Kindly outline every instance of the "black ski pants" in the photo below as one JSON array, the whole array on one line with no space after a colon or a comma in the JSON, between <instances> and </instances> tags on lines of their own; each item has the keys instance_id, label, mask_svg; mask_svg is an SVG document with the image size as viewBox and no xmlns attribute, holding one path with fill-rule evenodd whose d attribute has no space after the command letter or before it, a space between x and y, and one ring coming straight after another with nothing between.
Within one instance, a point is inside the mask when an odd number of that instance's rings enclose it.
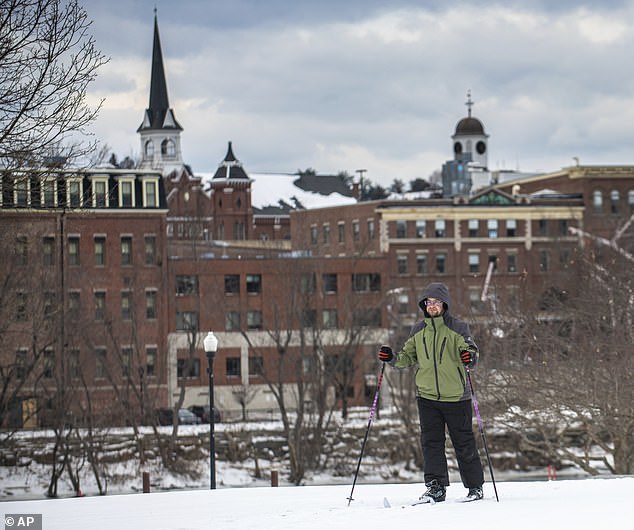
<instances>
[{"instance_id":1,"label":"black ski pants","mask_svg":"<svg viewBox=\"0 0 634 530\"><path fill-rule=\"evenodd\" d=\"M421 430L421 440L424 462L424 479L426 484L435 478L440 485L449 486L449 480L445 447L445 427L447 427L456 455L462 482L466 488L481 487L484 481L483 470L478 453L472 425L472 408L470 400L455 402L447 402L435 401L417 397L417 401Z\"/></svg>"}]
</instances>

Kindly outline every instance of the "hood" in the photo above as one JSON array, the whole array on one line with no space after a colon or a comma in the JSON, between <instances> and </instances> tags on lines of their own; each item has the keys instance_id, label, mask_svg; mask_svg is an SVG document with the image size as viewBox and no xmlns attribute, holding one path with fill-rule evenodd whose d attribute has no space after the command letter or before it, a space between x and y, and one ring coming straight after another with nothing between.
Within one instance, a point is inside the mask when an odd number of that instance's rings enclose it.
<instances>
[{"instance_id":1,"label":"hood","mask_svg":"<svg viewBox=\"0 0 634 530\"><path fill-rule=\"evenodd\" d=\"M449 289L444 283L438 282L432 282L424 289L419 302L419 306L424 312L425 316L429 316L426 310L424 302L427 298L435 298L443 301L445 312L449 311L450 303Z\"/></svg>"}]
</instances>

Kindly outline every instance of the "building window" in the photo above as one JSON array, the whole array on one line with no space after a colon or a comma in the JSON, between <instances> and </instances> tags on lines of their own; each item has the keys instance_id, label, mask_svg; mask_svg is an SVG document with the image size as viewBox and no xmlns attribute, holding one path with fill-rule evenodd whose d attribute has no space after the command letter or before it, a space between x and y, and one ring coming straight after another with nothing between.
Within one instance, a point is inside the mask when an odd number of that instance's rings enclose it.
<instances>
[{"instance_id":1,"label":"building window","mask_svg":"<svg viewBox=\"0 0 634 530\"><path fill-rule=\"evenodd\" d=\"M403 275L408 273L408 255L404 254L402 254L397 256L397 273Z\"/></svg>"},{"instance_id":2,"label":"building window","mask_svg":"<svg viewBox=\"0 0 634 530\"><path fill-rule=\"evenodd\" d=\"M76 266L80 265L80 238L77 236L70 236L68 239L68 261L70 266Z\"/></svg>"},{"instance_id":3,"label":"building window","mask_svg":"<svg viewBox=\"0 0 634 530\"><path fill-rule=\"evenodd\" d=\"M596 189L593 193L593 206L595 213L602 213L603 211L603 195L601 191Z\"/></svg>"},{"instance_id":4,"label":"building window","mask_svg":"<svg viewBox=\"0 0 634 530\"><path fill-rule=\"evenodd\" d=\"M423 275L428 273L428 259L426 254L416 254L416 271L418 275Z\"/></svg>"},{"instance_id":5,"label":"building window","mask_svg":"<svg viewBox=\"0 0 634 530\"><path fill-rule=\"evenodd\" d=\"M510 219L506 220L506 233L507 237L515 237L517 234L517 221L514 219Z\"/></svg>"},{"instance_id":6,"label":"building window","mask_svg":"<svg viewBox=\"0 0 634 530\"><path fill-rule=\"evenodd\" d=\"M192 331L197 331L199 321L197 312L187 311L177 311L176 316L176 331L183 331L187 332Z\"/></svg>"},{"instance_id":7,"label":"building window","mask_svg":"<svg viewBox=\"0 0 634 530\"><path fill-rule=\"evenodd\" d=\"M145 265L154 265L156 262L156 236L145 236L144 240L145 254Z\"/></svg>"},{"instance_id":8,"label":"building window","mask_svg":"<svg viewBox=\"0 0 634 530\"><path fill-rule=\"evenodd\" d=\"M472 220L468 220L468 237L476 237L478 236L479 226L479 220L475 219L470 219Z\"/></svg>"},{"instance_id":9,"label":"building window","mask_svg":"<svg viewBox=\"0 0 634 530\"><path fill-rule=\"evenodd\" d=\"M409 311L409 296L406 294L399 294L398 297L398 302L397 307L399 315L400 314L407 314Z\"/></svg>"},{"instance_id":10,"label":"building window","mask_svg":"<svg viewBox=\"0 0 634 530\"><path fill-rule=\"evenodd\" d=\"M403 220L397 220L396 223L396 238L406 238L407 236L407 221Z\"/></svg>"},{"instance_id":11,"label":"building window","mask_svg":"<svg viewBox=\"0 0 634 530\"><path fill-rule=\"evenodd\" d=\"M174 157L176 153L176 149L175 142L171 139L165 139L161 144L161 155L168 157Z\"/></svg>"},{"instance_id":12,"label":"building window","mask_svg":"<svg viewBox=\"0 0 634 530\"><path fill-rule=\"evenodd\" d=\"M226 357L226 377L240 377L241 373L241 361L240 357Z\"/></svg>"},{"instance_id":13,"label":"building window","mask_svg":"<svg viewBox=\"0 0 634 530\"><path fill-rule=\"evenodd\" d=\"M177 359L177 378L190 378L195 379L200 377L200 359L194 358L187 359Z\"/></svg>"},{"instance_id":14,"label":"building window","mask_svg":"<svg viewBox=\"0 0 634 530\"><path fill-rule=\"evenodd\" d=\"M498 220L496 219L491 219L487 220L487 234L489 238L497 238L498 236Z\"/></svg>"},{"instance_id":15,"label":"building window","mask_svg":"<svg viewBox=\"0 0 634 530\"><path fill-rule=\"evenodd\" d=\"M251 310L247 312L247 330L259 330L263 329L262 315L261 311L257 310Z\"/></svg>"},{"instance_id":16,"label":"building window","mask_svg":"<svg viewBox=\"0 0 634 530\"><path fill-rule=\"evenodd\" d=\"M74 319L78 319L81 313L81 308L80 291L70 291L68 294L68 309L70 318Z\"/></svg>"},{"instance_id":17,"label":"building window","mask_svg":"<svg viewBox=\"0 0 634 530\"><path fill-rule=\"evenodd\" d=\"M120 207L124 208L128 208L132 207L134 203L133 198L133 182L129 180L120 180L119 183L119 201Z\"/></svg>"},{"instance_id":18,"label":"building window","mask_svg":"<svg viewBox=\"0 0 634 530\"><path fill-rule=\"evenodd\" d=\"M179 296L195 295L198 294L198 276L194 275L176 275L176 294Z\"/></svg>"},{"instance_id":19,"label":"building window","mask_svg":"<svg viewBox=\"0 0 634 530\"><path fill-rule=\"evenodd\" d=\"M517 255L515 254L508 254L507 257L507 272L512 273L516 273L517 271Z\"/></svg>"},{"instance_id":20,"label":"building window","mask_svg":"<svg viewBox=\"0 0 634 530\"><path fill-rule=\"evenodd\" d=\"M49 291L44 292L44 302L43 313L45 318L49 318L51 317L56 306L56 299L55 292Z\"/></svg>"},{"instance_id":21,"label":"building window","mask_svg":"<svg viewBox=\"0 0 634 530\"><path fill-rule=\"evenodd\" d=\"M368 235L368 239L371 240L375 239L376 235L375 225L375 221L372 219L368 219L367 224Z\"/></svg>"},{"instance_id":22,"label":"building window","mask_svg":"<svg viewBox=\"0 0 634 530\"><path fill-rule=\"evenodd\" d=\"M424 220L417 220L416 223L416 237L419 238L425 238L426 236L426 221Z\"/></svg>"},{"instance_id":23,"label":"building window","mask_svg":"<svg viewBox=\"0 0 634 530\"><path fill-rule=\"evenodd\" d=\"M234 223L234 229L235 239L238 240L245 240L246 236L245 235L245 226L244 222L238 221Z\"/></svg>"},{"instance_id":24,"label":"building window","mask_svg":"<svg viewBox=\"0 0 634 530\"><path fill-rule=\"evenodd\" d=\"M71 208L78 208L82 206L82 183L79 181L70 181L68 184L68 198L67 196L68 203Z\"/></svg>"},{"instance_id":25,"label":"building window","mask_svg":"<svg viewBox=\"0 0 634 530\"><path fill-rule=\"evenodd\" d=\"M315 273L306 273L301 275L300 282L300 289L301 293L308 294L314 293L316 289L316 278Z\"/></svg>"},{"instance_id":26,"label":"building window","mask_svg":"<svg viewBox=\"0 0 634 530\"><path fill-rule=\"evenodd\" d=\"M360 235L359 222L357 221L353 221L352 223L353 241L359 241Z\"/></svg>"},{"instance_id":27,"label":"building window","mask_svg":"<svg viewBox=\"0 0 634 530\"><path fill-rule=\"evenodd\" d=\"M634 190L629 190L628 193L628 199L629 211L630 213L634 213Z\"/></svg>"},{"instance_id":28,"label":"building window","mask_svg":"<svg viewBox=\"0 0 634 530\"><path fill-rule=\"evenodd\" d=\"M318 227L314 225L310 227L310 234L311 244L313 245L317 245L318 243Z\"/></svg>"},{"instance_id":29,"label":"building window","mask_svg":"<svg viewBox=\"0 0 634 530\"><path fill-rule=\"evenodd\" d=\"M545 250L541 250L539 254L539 270L542 272L548 272L550 268L549 266L550 264L550 259L549 252Z\"/></svg>"},{"instance_id":30,"label":"building window","mask_svg":"<svg viewBox=\"0 0 634 530\"><path fill-rule=\"evenodd\" d=\"M610 209L612 214L617 214L619 213L619 209L620 195L618 190L612 190L610 194Z\"/></svg>"},{"instance_id":31,"label":"building window","mask_svg":"<svg viewBox=\"0 0 634 530\"><path fill-rule=\"evenodd\" d=\"M334 329L338 327L338 318L336 309L324 309L322 312L322 317L323 325L325 329Z\"/></svg>"},{"instance_id":32,"label":"building window","mask_svg":"<svg viewBox=\"0 0 634 530\"><path fill-rule=\"evenodd\" d=\"M52 349L47 348L44 352L44 362L43 377L47 379L51 379L53 377L55 364L55 355Z\"/></svg>"},{"instance_id":33,"label":"building window","mask_svg":"<svg viewBox=\"0 0 634 530\"><path fill-rule=\"evenodd\" d=\"M43 266L49 267L54 264L54 253L55 239L52 237L43 237L42 254Z\"/></svg>"},{"instance_id":34,"label":"building window","mask_svg":"<svg viewBox=\"0 0 634 530\"><path fill-rule=\"evenodd\" d=\"M106 254L106 237L99 236L94 238L94 250L95 266L104 266L106 259L105 252Z\"/></svg>"},{"instance_id":35,"label":"building window","mask_svg":"<svg viewBox=\"0 0 634 530\"><path fill-rule=\"evenodd\" d=\"M381 312L380 308L368 308L366 309L359 309L353 311L353 324L356 328L358 326L365 327L377 327L381 325Z\"/></svg>"},{"instance_id":36,"label":"building window","mask_svg":"<svg viewBox=\"0 0 634 530\"><path fill-rule=\"evenodd\" d=\"M69 359L69 374L72 379L78 379L80 376L80 353L78 349L74 349L70 352Z\"/></svg>"},{"instance_id":37,"label":"building window","mask_svg":"<svg viewBox=\"0 0 634 530\"><path fill-rule=\"evenodd\" d=\"M121 294L121 316L122 320L131 320L131 308L132 300L131 302L132 297L130 291L122 291Z\"/></svg>"},{"instance_id":38,"label":"building window","mask_svg":"<svg viewBox=\"0 0 634 530\"><path fill-rule=\"evenodd\" d=\"M98 180L94 179L92 183L93 193L93 207L98 208L104 208L108 206L107 193L107 180Z\"/></svg>"},{"instance_id":39,"label":"building window","mask_svg":"<svg viewBox=\"0 0 634 530\"><path fill-rule=\"evenodd\" d=\"M436 220L435 223L435 237L438 238L444 238L446 234L446 225L445 220Z\"/></svg>"},{"instance_id":40,"label":"building window","mask_svg":"<svg viewBox=\"0 0 634 530\"><path fill-rule=\"evenodd\" d=\"M548 233L548 221L545 219L540 219L538 222L538 235L542 237L546 237Z\"/></svg>"},{"instance_id":41,"label":"building window","mask_svg":"<svg viewBox=\"0 0 634 530\"><path fill-rule=\"evenodd\" d=\"M344 243L345 241L345 224L343 223L339 223L338 226L338 242L340 243Z\"/></svg>"},{"instance_id":42,"label":"building window","mask_svg":"<svg viewBox=\"0 0 634 530\"><path fill-rule=\"evenodd\" d=\"M322 240L324 244L329 244L330 242L330 225L326 223L322 227Z\"/></svg>"},{"instance_id":43,"label":"building window","mask_svg":"<svg viewBox=\"0 0 634 530\"><path fill-rule=\"evenodd\" d=\"M146 319L157 319L157 291L153 290L147 290L145 294L146 294Z\"/></svg>"},{"instance_id":44,"label":"building window","mask_svg":"<svg viewBox=\"0 0 634 530\"><path fill-rule=\"evenodd\" d=\"M482 306L481 293L480 288L474 287L470 287L468 293L469 291L469 300L471 311L477 313L482 310Z\"/></svg>"},{"instance_id":45,"label":"building window","mask_svg":"<svg viewBox=\"0 0 634 530\"><path fill-rule=\"evenodd\" d=\"M225 287L224 290L225 294L239 294L240 290L240 275L224 275L224 283Z\"/></svg>"},{"instance_id":46,"label":"building window","mask_svg":"<svg viewBox=\"0 0 634 530\"><path fill-rule=\"evenodd\" d=\"M480 268L480 257L479 253L469 253L468 256L469 272L472 273L478 273Z\"/></svg>"},{"instance_id":47,"label":"building window","mask_svg":"<svg viewBox=\"0 0 634 530\"><path fill-rule=\"evenodd\" d=\"M15 191L14 199L16 207L24 207L28 206L29 184L25 178L15 181Z\"/></svg>"},{"instance_id":48,"label":"building window","mask_svg":"<svg viewBox=\"0 0 634 530\"><path fill-rule=\"evenodd\" d=\"M447 255L444 253L438 253L440 254L436 254L435 258L436 266L436 271L434 271L438 274L445 274L447 271Z\"/></svg>"},{"instance_id":49,"label":"building window","mask_svg":"<svg viewBox=\"0 0 634 530\"><path fill-rule=\"evenodd\" d=\"M310 308L306 309L306 308L302 310L301 317L301 324L302 328L314 328L317 323L317 315L315 310Z\"/></svg>"},{"instance_id":50,"label":"building window","mask_svg":"<svg viewBox=\"0 0 634 530\"><path fill-rule=\"evenodd\" d=\"M259 356L249 356L249 376L261 376L264 372L264 361L263 357Z\"/></svg>"},{"instance_id":51,"label":"building window","mask_svg":"<svg viewBox=\"0 0 634 530\"><path fill-rule=\"evenodd\" d=\"M337 293L337 274L326 273L322 275L323 289L324 293L328 294Z\"/></svg>"},{"instance_id":52,"label":"building window","mask_svg":"<svg viewBox=\"0 0 634 530\"><path fill-rule=\"evenodd\" d=\"M132 236L121 236L121 265L132 265Z\"/></svg>"},{"instance_id":53,"label":"building window","mask_svg":"<svg viewBox=\"0 0 634 530\"><path fill-rule=\"evenodd\" d=\"M154 144L152 140L148 140L145 145L145 152L146 158L150 158L153 157L154 153Z\"/></svg>"},{"instance_id":54,"label":"building window","mask_svg":"<svg viewBox=\"0 0 634 530\"><path fill-rule=\"evenodd\" d=\"M97 291L94 293L95 309L95 321L102 321L105 319L106 299L106 291Z\"/></svg>"},{"instance_id":55,"label":"building window","mask_svg":"<svg viewBox=\"0 0 634 530\"><path fill-rule=\"evenodd\" d=\"M95 379L102 379L106 378L107 374L107 351L105 347L97 347L95 350Z\"/></svg>"},{"instance_id":56,"label":"building window","mask_svg":"<svg viewBox=\"0 0 634 530\"><path fill-rule=\"evenodd\" d=\"M148 377L152 377L156 376L157 347L153 346L148 346L146 349L146 374Z\"/></svg>"},{"instance_id":57,"label":"building window","mask_svg":"<svg viewBox=\"0 0 634 530\"><path fill-rule=\"evenodd\" d=\"M225 313L225 331L240 331L240 313L237 311L229 311Z\"/></svg>"},{"instance_id":58,"label":"building window","mask_svg":"<svg viewBox=\"0 0 634 530\"><path fill-rule=\"evenodd\" d=\"M41 205L45 207L52 207L56 206L56 185L55 181L51 180L43 180L41 184Z\"/></svg>"},{"instance_id":59,"label":"building window","mask_svg":"<svg viewBox=\"0 0 634 530\"><path fill-rule=\"evenodd\" d=\"M157 207L158 205L158 189L157 182L152 180L146 180L143 182L144 196L144 202L143 206L148 208Z\"/></svg>"},{"instance_id":60,"label":"building window","mask_svg":"<svg viewBox=\"0 0 634 530\"><path fill-rule=\"evenodd\" d=\"M364 274L352 274L352 288L354 292L376 292L380 291L381 285L381 281L380 274L376 273L368 273Z\"/></svg>"},{"instance_id":61,"label":"building window","mask_svg":"<svg viewBox=\"0 0 634 530\"><path fill-rule=\"evenodd\" d=\"M252 294L257 294L261 293L262 284L261 275L259 274L247 274L246 279L246 289L247 293Z\"/></svg>"},{"instance_id":62,"label":"building window","mask_svg":"<svg viewBox=\"0 0 634 530\"><path fill-rule=\"evenodd\" d=\"M564 236L564 237L568 235L568 220L564 219L559 221L559 232L560 236Z\"/></svg>"}]
</instances>

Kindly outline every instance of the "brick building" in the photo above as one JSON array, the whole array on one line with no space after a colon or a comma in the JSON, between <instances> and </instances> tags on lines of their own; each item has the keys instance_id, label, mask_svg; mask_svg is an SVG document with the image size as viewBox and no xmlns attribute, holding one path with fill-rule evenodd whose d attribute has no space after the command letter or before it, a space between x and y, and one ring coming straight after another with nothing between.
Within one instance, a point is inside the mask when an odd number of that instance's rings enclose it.
<instances>
[{"instance_id":1,"label":"brick building","mask_svg":"<svg viewBox=\"0 0 634 530\"><path fill-rule=\"evenodd\" d=\"M574 167L547 174L526 176L472 191L463 174L456 188L446 172L446 189L466 189L465 193L445 193L443 197L406 200L402 198L364 202L331 200L324 187L337 191L337 179L291 178L298 192L311 188L322 194L319 208L280 196L280 203L256 206L257 176L250 176L230 145L212 176L199 176L183 163L180 146L181 128L168 102L158 27L155 21L150 101L139 130L143 159L139 170L44 171L27 175L2 174L0 213L3 231L3 277L7 286L0 307L7 330L3 331L1 358L12 374L10 406L15 424L33 421L28 412L35 409L41 422L58 399L71 400L79 415L91 403L122 422L144 421L154 408L208 404L207 358L201 344L207 331L214 330L220 341L214 364L216 404L226 417L276 410L276 391L292 405L316 406L324 390L329 405L366 404L375 384L377 344L402 338L420 314L417 305L422 288L430 281L443 281L449 285L457 313L476 325L489 326L497 312L548 312L548 296L576 282L575 254L591 246L584 231L607 237L634 211L634 167ZM468 123L461 119L451 140L465 144L454 151L456 173L467 151L490 138L469 108ZM477 170L486 169L486 149L480 149ZM74 392L54 392L63 386Z\"/></svg>"}]
</instances>

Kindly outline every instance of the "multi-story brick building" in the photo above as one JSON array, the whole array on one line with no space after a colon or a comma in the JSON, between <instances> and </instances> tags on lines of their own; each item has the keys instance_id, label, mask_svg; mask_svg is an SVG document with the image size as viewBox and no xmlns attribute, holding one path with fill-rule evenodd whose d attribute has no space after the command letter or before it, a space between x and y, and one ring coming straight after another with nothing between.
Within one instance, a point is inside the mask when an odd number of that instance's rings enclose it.
<instances>
[{"instance_id":1,"label":"multi-story brick building","mask_svg":"<svg viewBox=\"0 0 634 530\"><path fill-rule=\"evenodd\" d=\"M9 411L14 417L10 423L48 421L56 408L73 409L75 415L91 412L128 421L142 421L146 403L163 403L167 400L165 340L168 302L164 286L167 280L166 203L161 173L149 170L96 170L76 171L51 169L40 171L13 172L0 175L0 217L2 224L1 244L3 289L0 309L3 319L1 360L3 368L2 420L6 422ZM114 396L130 405L127 409L112 406Z\"/></svg>"}]
</instances>

